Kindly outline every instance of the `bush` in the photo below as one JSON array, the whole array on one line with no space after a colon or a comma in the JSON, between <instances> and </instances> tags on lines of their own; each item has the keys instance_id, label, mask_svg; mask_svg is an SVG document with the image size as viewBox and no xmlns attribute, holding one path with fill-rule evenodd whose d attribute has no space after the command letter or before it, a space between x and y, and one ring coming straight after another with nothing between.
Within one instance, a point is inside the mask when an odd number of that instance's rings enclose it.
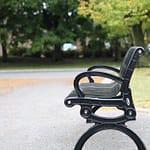
<instances>
[{"instance_id":1,"label":"bush","mask_svg":"<svg viewBox=\"0 0 150 150\"><path fill-rule=\"evenodd\" d=\"M17 48L10 49L9 54L15 56L23 56L26 52L27 54L27 48L21 48L17 47Z\"/></svg>"},{"instance_id":2,"label":"bush","mask_svg":"<svg viewBox=\"0 0 150 150\"><path fill-rule=\"evenodd\" d=\"M66 58L77 58L78 56L78 52L76 51L69 50L64 52L63 53L63 57Z\"/></svg>"},{"instance_id":3,"label":"bush","mask_svg":"<svg viewBox=\"0 0 150 150\"><path fill-rule=\"evenodd\" d=\"M52 57L53 53L52 50L46 50L48 51L44 51L43 54L45 57Z\"/></svg>"},{"instance_id":4,"label":"bush","mask_svg":"<svg viewBox=\"0 0 150 150\"><path fill-rule=\"evenodd\" d=\"M138 66L141 67L150 67L150 55L145 55L140 58Z\"/></svg>"}]
</instances>

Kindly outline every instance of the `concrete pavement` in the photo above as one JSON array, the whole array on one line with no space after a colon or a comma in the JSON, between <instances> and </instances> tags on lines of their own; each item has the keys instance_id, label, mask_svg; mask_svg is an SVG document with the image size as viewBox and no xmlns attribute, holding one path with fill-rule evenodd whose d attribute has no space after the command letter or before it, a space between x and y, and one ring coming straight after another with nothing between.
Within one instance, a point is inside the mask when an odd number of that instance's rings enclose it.
<instances>
[{"instance_id":1,"label":"concrete pavement","mask_svg":"<svg viewBox=\"0 0 150 150\"><path fill-rule=\"evenodd\" d=\"M36 84L32 84L17 88L8 93L4 95L0 95L0 150L72 150L77 140L82 134L85 131L92 125L86 124L84 119L81 118L79 114L79 107L66 108L63 103L65 97L70 91L73 85L65 80L56 80L52 82L53 78L44 81ZM133 149L132 147L133 143L129 139L123 135L117 132L111 130L107 132L103 131L103 132L93 137L87 145L85 149L88 150L100 150L98 149L107 150L117 150L115 149L124 150ZM150 115L149 111L140 111L138 113L137 120L128 123L129 128L132 129L140 136L147 147L147 150L150 150ZM127 148L124 147L127 146Z\"/></svg>"}]
</instances>

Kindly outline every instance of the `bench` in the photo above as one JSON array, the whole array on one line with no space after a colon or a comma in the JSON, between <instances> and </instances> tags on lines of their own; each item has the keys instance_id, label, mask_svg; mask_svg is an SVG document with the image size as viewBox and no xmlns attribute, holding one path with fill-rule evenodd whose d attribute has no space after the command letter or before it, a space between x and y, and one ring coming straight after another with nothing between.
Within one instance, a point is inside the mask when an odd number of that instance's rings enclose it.
<instances>
[{"instance_id":1,"label":"bench","mask_svg":"<svg viewBox=\"0 0 150 150\"><path fill-rule=\"evenodd\" d=\"M119 69L108 66L91 66L88 70L77 75L74 80L74 90L66 97L64 102L67 107L72 107L76 105L81 105L80 113L82 117L86 119L87 123L94 123L94 125L81 136L75 146L74 150L81 150L88 139L96 133L100 131L109 129L121 131L130 137L134 142L138 150L147 150L143 143L141 139L130 129L124 124L128 121L135 120L136 118L136 110L133 102L132 95L132 91L130 87L130 81L137 62L139 57L144 53L144 48L135 46L130 48L127 52ZM107 117L99 116L96 112L103 107L114 107L120 110L124 113L116 117ZM95 81L95 77L100 77L110 79L108 83L103 83ZM84 78L88 78L88 82L83 83L80 81Z\"/></svg>"}]
</instances>

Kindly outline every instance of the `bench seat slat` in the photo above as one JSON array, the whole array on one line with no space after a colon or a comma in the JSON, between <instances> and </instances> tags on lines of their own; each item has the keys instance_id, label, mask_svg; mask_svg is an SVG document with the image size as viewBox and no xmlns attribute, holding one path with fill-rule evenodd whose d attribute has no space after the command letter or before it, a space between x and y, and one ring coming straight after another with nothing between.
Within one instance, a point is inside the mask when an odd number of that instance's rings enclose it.
<instances>
[{"instance_id":1,"label":"bench seat slat","mask_svg":"<svg viewBox=\"0 0 150 150\"><path fill-rule=\"evenodd\" d=\"M110 98L114 97L119 93L120 89L120 84L119 84L115 82L111 83L81 83L80 86L83 92L86 97L97 98ZM73 90L67 97L67 98L72 97L78 97L75 90Z\"/></svg>"}]
</instances>

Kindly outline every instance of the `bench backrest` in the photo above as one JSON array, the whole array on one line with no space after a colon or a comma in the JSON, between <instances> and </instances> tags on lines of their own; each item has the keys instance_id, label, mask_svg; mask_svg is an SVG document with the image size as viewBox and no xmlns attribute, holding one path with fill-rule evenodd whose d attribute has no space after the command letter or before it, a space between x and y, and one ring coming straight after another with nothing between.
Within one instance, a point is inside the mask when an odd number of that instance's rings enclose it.
<instances>
[{"instance_id":1,"label":"bench backrest","mask_svg":"<svg viewBox=\"0 0 150 150\"><path fill-rule=\"evenodd\" d=\"M140 47L131 47L127 52L122 63L122 64L120 68L120 76L123 80L124 82L122 86L122 88L126 88L130 85L128 85L130 81L132 74L134 70L134 69L140 55L141 56L144 52L144 48Z\"/></svg>"}]
</instances>

